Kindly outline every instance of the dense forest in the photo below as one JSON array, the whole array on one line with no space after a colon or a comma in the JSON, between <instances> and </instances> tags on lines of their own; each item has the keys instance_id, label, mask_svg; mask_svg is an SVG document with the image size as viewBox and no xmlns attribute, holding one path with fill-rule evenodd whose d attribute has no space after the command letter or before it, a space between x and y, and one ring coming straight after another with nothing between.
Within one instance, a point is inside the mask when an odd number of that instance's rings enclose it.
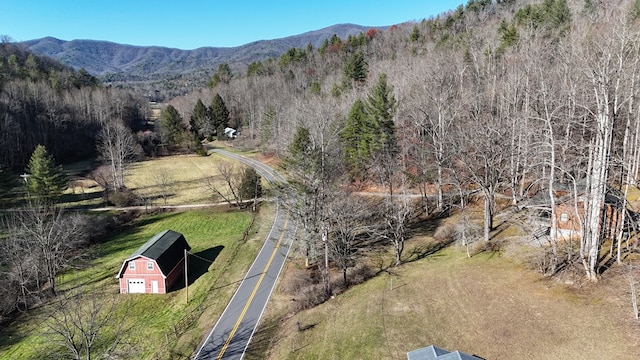
<instances>
[{"instance_id":1,"label":"dense forest","mask_svg":"<svg viewBox=\"0 0 640 360\"><path fill-rule=\"evenodd\" d=\"M185 118L191 114L197 99L221 96L229 108L232 122L241 126L245 142L300 166L296 171L308 204L330 204L326 199L345 183L355 185L375 182L391 194L419 188L424 196L426 210L465 205L451 202L451 193L475 190L484 204L483 239L490 242L498 196L507 196L516 208L526 206L535 194L548 194L545 212L551 227L552 258L545 272L554 273L560 266L555 208L557 186L571 186L574 192L587 194L581 226L584 241L576 247L581 255L568 260L580 263L589 279L597 280L598 257L603 243L599 218L611 185L623 192L636 183L639 161L640 114L637 104L639 1L614 2L551 0L538 1L472 1L436 18L395 26L385 31L372 30L346 39L332 38L316 49L311 47L291 49L277 59L250 64L245 74L228 74L212 88L171 101ZM310 248L322 247L321 234L330 227L326 210L316 207L308 220ZM390 238L404 239L400 225L411 217L403 215L404 204L388 204L400 218L386 220L400 233ZM621 263L621 236L608 244ZM435 204L428 204L431 193L435 193Z\"/></svg>"},{"instance_id":2,"label":"dense forest","mask_svg":"<svg viewBox=\"0 0 640 360\"><path fill-rule=\"evenodd\" d=\"M474 240L490 250L499 211L529 212L546 222L544 236L548 244L542 251L539 270L549 276L567 268L579 268L587 280L596 282L601 275L601 254L607 252L616 263L630 262L624 255L636 250L629 237L636 231L636 215L626 195L636 185L640 161L640 1L556 0L469 0L466 4L436 17L342 38L333 36L318 47L291 48L279 57L251 63L246 70L234 73L223 63L209 81L208 87L168 101L155 128L144 128L148 104L132 93L102 85L86 72L72 70L26 52L5 41L0 49L0 164L16 172L24 172L38 145L42 145L61 163L98 156L107 169L102 182L108 190L123 191L126 163L144 154L189 150L203 154L201 141L221 141L227 126L241 131L233 146L258 150L279 160L297 192L297 202L290 206L302 230L303 249L310 262L335 266L342 272L345 285L360 248L368 241L383 242L393 249L397 266L402 263L405 240L410 237L410 223L420 216L465 212L472 201L480 205L483 217L474 225L463 219L454 236L467 246ZM577 243L559 241L557 206L560 188L573 195L575 212L583 215L579 225L581 237ZM614 194L623 217L613 234L605 234L601 222L606 204ZM45 279L37 278L31 283L21 283L22 295L13 291L13 298L26 308L26 292L39 287ZM372 190L385 195L373 206L354 194L354 190ZM315 301L322 302L332 293L326 272L323 292ZM540 225L533 221L522 226L533 234ZM75 233L81 225L66 225ZM24 214L38 219L38 212Z\"/></svg>"},{"instance_id":3,"label":"dense forest","mask_svg":"<svg viewBox=\"0 0 640 360\"><path fill-rule=\"evenodd\" d=\"M47 58L39 57L6 40L0 44L0 185L0 202L3 207L21 207L20 211L0 214L0 251L2 255L0 277L0 312L2 316L28 307L42 299L56 294L55 277L77 259L79 251L104 232L109 218L70 214L53 207L68 186L69 176L60 165L88 159L96 165L95 176L108 191L122 188L123 161L133 161L144 153L133 131L140 130L148 105L143 98L121 90L105 87L94 77L83 70L76 71ZM19 175L28 183L25 187Z\"/></svg>"},{"instance_id":4,"label":"dense forest","mask_svg":"<svg viewBox=\"0 0 640 360\"><path fill-rule=\"evenodd\" d=\"M67 163L88 158L96 154L96 139L104 124L117 119L134 131L145 116L147 105L142 98L127 92L109 88L102 86L97 79L82 69L76 71L47 58L37 56L10 42L4 41L0 46L0 85L2 89L0 96L0 164L17 172L23 171L36 145L44 145L59 162Z\"/></svg>"}]
</instances>

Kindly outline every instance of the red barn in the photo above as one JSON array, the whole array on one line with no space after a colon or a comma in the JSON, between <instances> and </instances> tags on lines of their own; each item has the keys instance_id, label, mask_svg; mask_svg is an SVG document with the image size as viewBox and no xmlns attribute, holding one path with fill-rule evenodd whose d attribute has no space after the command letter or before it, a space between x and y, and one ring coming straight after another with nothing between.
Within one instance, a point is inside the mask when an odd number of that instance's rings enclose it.
<instances>
[{"instance_id":1,"label":"red barn","mask_svg":"<svg viewBox=\"0 0 640 360\"><path fill-rule=\"evenodd\" d=\"M134 252L131 256L124 261L117 276L119 280L120 293L155 293L164 294L179 277L184 274L184 252L191 249L182 234L171 230L166 230L157 234Z\"/></svg>"}]
</instances>

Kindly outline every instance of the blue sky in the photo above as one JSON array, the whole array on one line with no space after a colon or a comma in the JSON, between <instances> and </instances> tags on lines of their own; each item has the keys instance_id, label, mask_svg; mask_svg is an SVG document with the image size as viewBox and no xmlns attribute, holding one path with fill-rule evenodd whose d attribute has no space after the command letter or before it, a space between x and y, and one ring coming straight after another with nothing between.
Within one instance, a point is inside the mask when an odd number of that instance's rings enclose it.
<instances>
[{"instance_id":1,"label":"blue sky","mask_svg":"<svg viewBox=\"0 0 640 360\"><path fill-rule=\"evenodd\" d=\"M351 23L366 26L384 26L431 17L467 2L463 0L277 0L268 1L246 0L78 0L3 0L0 9L0 34L9 36L16 41L24 41L50 36L65 40L82 39L103 40L126 44L146 46L156 45L184 49L193 49L206 46L221 47L239 46L253 41L285 37L319 29L339 23Z\"/></svg>"}]
</instances>

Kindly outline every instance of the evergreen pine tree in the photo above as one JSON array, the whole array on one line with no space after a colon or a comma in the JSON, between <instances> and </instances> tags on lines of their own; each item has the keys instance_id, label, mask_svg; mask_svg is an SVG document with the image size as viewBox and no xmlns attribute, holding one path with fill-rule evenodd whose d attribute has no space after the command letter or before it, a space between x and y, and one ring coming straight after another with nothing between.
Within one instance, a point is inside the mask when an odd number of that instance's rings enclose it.
<instances>
[{"instance_id":1,"label":"evergreen pine tree","mask_svg":"<svg viewBox=\"0 0 640 360\"><path fill-rule=\"evenodd\" d=\"M358 84L362 84L366 81L368 74L368 65L364 57L364 54L360 51L351 56L346 62L343 72L344 78L346 84L353 83Z\"/></svg>"},{"instance_id":2,"label":"evergreen pine tree","mask_svg":"<svg viewBox=\"0 0 640 360\"><path fill-rule=\"evenodd\" d=\"M223 141L228 139L224 131L225 129L224 125L220 124L217 128L216 132L217 134L217 140Z\"/></svg>"},{"instance_id":3,"label":"evergreen pine tree","mask_svg":"<svg viewBox=\"0 0 640 360\"><path fill-rule=\"evenodd\" d=\"M631 5L630 11L630 15L632 20L636 20L636 19L640 18L640 0L634 0Z\"/></svg>"},{"instance_id":4,"label":"evergreen pine tree","mask_svg":"<svg viewBox=\"0 0 640 360\"><path fill-rule=\"evenodd\" d=\"M261 177L253 167L247 167L243 170L239 192L240 200L246 200L251 199L258 198L262 196L262 190Z\"/></svg>"},{"instance_id":5,"label":"evergreen pine tree","mask_svg":"<svg viewBox=\"0 0 640 360\"><path fill-rule=\"evenodd\" d=\"M352 106L346 120L341 136L344 150L345 162L351 169L351 177L354 179L360 179L364 176L364 172L371 155L372 142L374 141L374 136L373 129L368 120L364 103L361 99L357 99Z\"/></svg>"},{"instance_id":6,"label":"evergreen pine tree","mask_svg":"<svg viewBox=\"0 0 640 360\"><path fill-rule=\"evenodd\" d=\"M228 84L233 76L230 66L226 63L220 64L216 73L212 76L207 85L211 88L215 88L220 83Z\"/></svg>"},{"instance_id":7,"label":"evergreen pine tree","mask_svg":"<svg viewBox=\"0 0 640 360\"><path fill-rule=\"evenodd\" d=\"M216 129L222 128L223 129L229 126L230 119L229 112L222 98L219 94L216 94L212 101L210 108L210 115L213 122L213 128ZM217 135L220 137L220 134Z\"/></svg>"},{"instance_id":8,"label":"evergreen pine tree","mask_svg":"<svg viewBox=\"0 0 640 360\"><path fill-rule=\"evenodd\" d=\"M412 31L410 37L411 42L416 42L420 41L421 37L420 31L417 25L414 25L412 29Z\"/></svg>"},{"instance_id":9,"label":"evergreen pine tree","mask_svg":"<svg viewBox=\"0 0 640 360\"><path fill-rule=\"evenodd\" d=\"M55 199L59 198L67 187L68 180L61 166L56 166L54 158L47 151L43 145L38 145L33 152L27 167L27 171L29 175L27 182L28 189L31 196L46 199Z\"/></svg>"},{"instance_id":10,"label":"evergreen pine tree","mask_svg":"<svg viewBox=\"0 0 640 360\"><path fill-rule=\"evenodd\" d=\"M286 169L293 172L299 172L314 173L317 169L317 160L318 154L312 141L308 128L302 126L298 126L293 140L288 148L288 154L285 158L283 164Z\"/></svg>"},{"instance_id":11,"label":"evergreen pine tree","mask_svg":"<svg viewBox=\"0 0 640 360\"><path fill-rule=\"evenodd\" d=\"M203 103L201 99L198 99L190 117L189 125L190 124L191 131L198 136L198 138L202 139L208 136L212 135L213 131L208 123L209 121L208 111L206 107Z\"/></svg>"},{"instance_id":12,"label":"evergreen pine tree","mask_svg":"<svg viewBox=\"0 0 640 360\"><path fill-rule=\"evenodd\" d=\"M182 122L182 118L178 112L172 105L168 105L161 113L160 130L161 139L163 144L168 145L174 145L181 142L184 129Z\"/></svg>"},{"instance_id":13,"label":"evergreen pine tree","mask_svg":"<svg viewBox=\"0 0 640 360\"><path fill-rule=\"evenodd\" d=\"M276 109L270 105L264 110L263 119L260 125L260 137L261 143L264 146L273 140L277 135L276 131L277 113Z\"/></svg>"},{"instance_id":14,"label":"evergreen pine tree","mask_svg":"<svg viewBox=\"0 0 640 360\"><path fill-rule=\"evenodd\" d=\"M369 123L372 128L375 139L372 143L371 153L382 150L394 153L397 146L396 139L394 118L397 104L393 91L393 87L387 83L387 78L386 74L381 74L376 84L372 89L365 103L365 107Z\"/></svg>"}]
</instances>

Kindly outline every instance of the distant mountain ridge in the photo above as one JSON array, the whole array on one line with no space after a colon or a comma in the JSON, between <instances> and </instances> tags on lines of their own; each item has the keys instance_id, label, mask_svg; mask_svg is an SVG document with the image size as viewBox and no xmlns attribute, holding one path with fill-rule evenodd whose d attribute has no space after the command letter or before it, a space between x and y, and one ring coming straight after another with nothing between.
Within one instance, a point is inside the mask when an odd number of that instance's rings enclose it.
<instances>
[{"instance_id":1,"label":"distant mountain ridge","mask_svg":"<svg viewBox=\"0 0 640 360\"><path fill-rule=\"evenodd\" d=\"M67 41L49 37L22 42L28 49L37 54L51 57L77 69L83 68L94 76L128 79L155 79L169 75L188 73L204 69L216 69L220 63L227 63L233 68L241 68L255 61L261 61L271 57L278 57L287 50L293 47L305 47L309 44L319 48L323 41L334 35L343 38L365 32L372 27L350 24L339 24L325 28L279 39L257 41L236 47L204 47L192 50L185 50L156 46L135 46L95 40L75 40Z\"/></svg>"}]
</instances>

